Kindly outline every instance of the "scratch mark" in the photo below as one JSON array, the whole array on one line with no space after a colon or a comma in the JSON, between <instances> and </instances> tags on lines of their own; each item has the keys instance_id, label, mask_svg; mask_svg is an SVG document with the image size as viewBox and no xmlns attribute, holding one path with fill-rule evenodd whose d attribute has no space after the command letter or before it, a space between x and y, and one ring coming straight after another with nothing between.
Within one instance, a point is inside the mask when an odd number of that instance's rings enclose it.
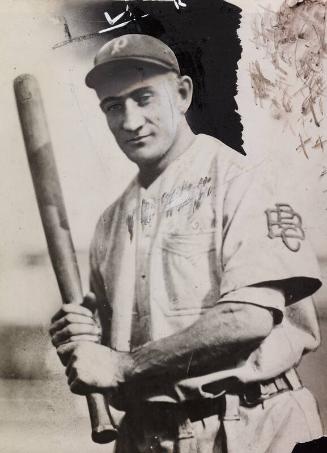
<instances>
[{"instance_id":1,"label":"scratch mark","mask_svg":"<svg viewBox=\"0 0 327 453\"><path fill-rule=\"evenodd\" d=\"M98 32L94 33L92 33L83 35L73 38L68 39L58 43L53 46L52 49L57 49L66 45L70 44L74 42L80 42L85 40L94 38L99 36Z\"/></svg>"},{"instance_id":2,"label":"scratch mark","mask_svg":"<svg viewBox=\"0 0 327 453\"><path fill-rule=\"evenodd\" d=\"M189 375L189 373L191 365L192 360L193 358L193 354L194 354L192 351L190 359L188 363L186 374L188 377Z\"/></svg>"},{"instance_id":3,"label":"scratch mark","mask_svg":"<svg viewBox=\"0 0 327 453\"><path fill-rule=\"evenodd\" d=\"M134 234L134 216L132 215L128 215L127 218L126 222L127 222L128 231L130 236L130 242L132 242Z\"/></svg>"},{"instance_id":4,"label":"scratch mark","mask_svg":"<svg viewBox=\"0 0 327 453\"><path fill-rule=\"evenodd\" d=\"M323 140L322 140L321 136L319 136L315 143L312 147L313 149L320 148L323 153L324 151L324 143L327 143L327 139Z\"/></svg>"},{"instance_id":5,"label":"scratch mark","mask_svg":"<svg viewBox=\"0 0 327 453\"><path fill-rule=\"evenodd\" d=\"M320 177L322 177L327 174L327 167L324 166L320 174ZM325 190L322 191L325 192L327 191L327 190L326 188Z\"/></svg>"},{"instance_id":6,"label":"scratch mark","mask_svg":"<svg viewBox=\"0 0 327 453\"><path fill-rule=\"evenodd\" d=\"M320 127L320 124L317 119L314 109L312 101L310 101L309 104L312 115L316 126L319 127Z\"/></svg>"},{"instance_id":7,"label":"scratch mark","mask_svg":"<svg viewBox=\"0 0 327 453\"><path fill-rule=\"evenodd\" d=\"M141 224L143 228L146 226L151 224L156 212L156 206L154 202L145 200L146 199L142 199L141 206Z\"/></svg>"},{"instance_id":8,"label":"scratch mark","mask_svg":"<svg viewBox=\"0 0 327 453\"><path fill-rule=\"evenodd\" d=\"M72 38L72 37L67 21L65 17L64 18L64 30L65 36L69 39L67 40L71 40Z\"/></svg>"},{"instance_id":9,"label":"scratch mark","mask_svg":"<svg viewBox=\"0 0 327 453\"><path fill-rule=\"evenodd\" d=\"M296 150L302 153L309 159L309 152L313 149L324 151L326 140L318 134L320 129L324 126L327 92L325 71L327 56L326 28L327 14L327 0L284 0L282 4L277 11L261 6L261 12L254 17L252 24L252 41L257 49L265 53L259 68L255 58L250 64L251 83L255 104L267 109L272 118L282 123L282 132L289 131L300 138L300 143ZM306 131L304 135L312 137L305 140L299 133L302 129ZM269 79L262 74L269 74Z\"/></svg>"},{"instance_id":10,"label":"scratch mark","mask_svg":"<svg viewBox=\"0 0 327 453\"><path fill-rule=\"evenodd\" d=\"M268 99L274 104L273 117L285 122L289 127L290 123L286 118L291 112L299 118L304 117L306 123L314 122L315 127L320 127L324 114L322 98L326 95L324 77L323 60L327 55L326 30L326 13L327 5L325 0L311 0L305 1L288 0L283 3L279 10L275 12L267 8L262 7L263 12L256 17L252 25L253 41L257 49L264 50L276 70L275 78L269 81L271 89L267 89L267 85L263 86L263 81L259 82L259 88L257 80L260 76L256 63L252 63L252 68L256 67L256 72L250 75L256 104L259 95L263 102ZM286 80L294 74L298 79L294 87L287 85ZM322 119L317 118L317 111L321 114Z\"/></svg>"},{"instance_id":11,"label":"scratch mark","mask_svg":"<svg viewBox=\"0 0 327 453\"><path fill-rule=\"evenodd\" d=\"M301 148L306 158L309 160L309 159L305 146L311 139L310 138L305 140L304 142L300 133L299 136L301 144L296 148L299 151L301 151Z\"/></svg>"},{"instance_id":12,"label":"scratch mark","mask_svg":"<svg viewBox=\"0 0 327 453\"><path fill-rule=\"evenodd\" d=\"M259 62L255 60L255 63L250 65L250 69L251 83L254 93L256 99L264 99L269 97L269 89L275 85L267 78L263 74Z\"/></svg>"}]
</instances>

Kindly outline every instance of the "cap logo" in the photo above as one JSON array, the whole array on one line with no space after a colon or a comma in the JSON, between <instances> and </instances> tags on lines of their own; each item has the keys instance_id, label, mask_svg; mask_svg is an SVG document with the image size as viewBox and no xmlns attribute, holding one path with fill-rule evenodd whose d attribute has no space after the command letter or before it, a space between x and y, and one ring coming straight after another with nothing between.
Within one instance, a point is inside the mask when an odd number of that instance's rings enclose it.
<instances>
[{"instance_id":1,"label":"cap logo","mask_svg":"<svg viewBox=\"0 0 327 453\"><path fill-rule=\"evenodd\" d=\"M114 41L112 44L111 54L112 56L118 54L116 53L120 53L121 50L127 46L128 42L128 41L127 37L121 37Z\"/></svg>"}]
</instances>

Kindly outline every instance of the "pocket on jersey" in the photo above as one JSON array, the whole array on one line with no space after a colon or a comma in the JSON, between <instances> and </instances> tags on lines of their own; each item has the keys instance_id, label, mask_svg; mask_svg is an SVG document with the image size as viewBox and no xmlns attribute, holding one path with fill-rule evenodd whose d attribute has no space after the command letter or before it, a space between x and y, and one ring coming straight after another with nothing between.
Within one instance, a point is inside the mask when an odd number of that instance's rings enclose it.
<instances>
[{"instance_id":1,"label":"pocket on jersey","mask_svg":"<svg viewBox=\"0 0 327 453\"><path fill-rule=\"evenodd\" d=\"M196 233L180 234L176 234L172 233L162 237L162 243L161 245L163 250L189 258L205 253L212 251L216 249L215 238L214 234L215 230L208 230Z\"/></svg>"},{"instance_id":2,"label":"pocket on jersey","mask_svg":"<svg viewBox=\"0 0 327 453\"><path fill-rule=\"evenodd\" d=\"M215 230L208 230L199 232L186 234L168 234L163 236L160 243L164 290L168 297L167 306L163 308L167 315L175 316L177 315L196 314L213 306L217 302L219 295L219 288L216 252Z\"/></svg>"}]
</instances>

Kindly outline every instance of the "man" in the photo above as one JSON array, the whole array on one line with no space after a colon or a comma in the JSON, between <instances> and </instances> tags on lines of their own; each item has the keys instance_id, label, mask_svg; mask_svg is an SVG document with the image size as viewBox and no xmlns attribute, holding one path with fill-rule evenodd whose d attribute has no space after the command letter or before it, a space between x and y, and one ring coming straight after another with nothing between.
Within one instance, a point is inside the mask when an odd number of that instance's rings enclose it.
<instances>
[{"instance_id":1,"label":"man","mask_svg":"<svg viewBox=\"0 0 327 453\"><path fill-rule=\"evenodd\" d=\"M122 195L100 218L91 247L91 292L85 299L84 306L67 305L54 316L50 331L53 342L64 365L71 391L81 394L96 391L105 393L111 405L125 412L116 446L116 452L290 452L295 444L321 436L321 427L315 401L307 389L303 388L294 369L304 353L316 348L319 343L319 331L311 296L321 285L315 260L305 235L305 224L287 195L278 193L265 168L266 161L254 161L238 154L214 138L204 135L193 135L185 116L192 99L192 79L181 74L175 55L164 43L147 35L126 35L112 40L100 49L95 59L95 66L86 77L87 86L95 89L109 127L122 151L139 167L139 173ZM96 306L102 329L97 326L93 313Z\"/></svg>"}]
</instances>

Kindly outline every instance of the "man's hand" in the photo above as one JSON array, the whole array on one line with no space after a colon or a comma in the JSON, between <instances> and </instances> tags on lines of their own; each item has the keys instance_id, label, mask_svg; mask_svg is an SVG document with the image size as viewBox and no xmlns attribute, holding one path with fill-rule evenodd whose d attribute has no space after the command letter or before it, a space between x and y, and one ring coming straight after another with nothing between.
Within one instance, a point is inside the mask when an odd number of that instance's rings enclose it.
<instances>
[{"instance_id":1,"label":"man's hand","mask_svg":"<svg viewBox=\"0 0 327 453\"><path fill-rule=\"evenodd\" d=\"M94 293L89 293L84 298L83 305L73 304L66 304L53 316L50 328L50 333L53 345L56 347L58 356L65 367L69 385L73 393L80 394L87 394L93 392L106 392L108 396L117 395L119 384L125 382L125 377L133 367L132 359L129 353L118 352L100 344L101 336L101 330L93 314L96 307L96 301Z\"/></svg>"},{"instance_id":2,"label":"man's hand","mask_svg":"<svg viewBox=\"0 0 327 453\"><path fill-rule=\"evenodd\" d=\"M67 354L59 354L58 348L62 345L72 342L86 341L95 343L99 343L101 338L101 330L93 314L96 305L95 296L93 293L89 293L84 297L83 305L71 304L65 304L53 317L51 321L52 322L49 330L53 345L57 348L58 354L62 363L66 366L70 358L70 355L67 350Z\"/></svg>"},{"instance_id":3,"label":"man's hand","mask_svg":"<svg viewBox=\"0 0 327 453\"><path fill-rule=\"evenodd\" d=\"M105 392L109 395L117 392L119 385L125 381L125 376L132 365L132 360L129 353L117 352L105 346L86 341L79 341L75 342L71 342L60 345L57 349L59 357L70 357L66 369L66 374L68 378L68 383L72 392L81 395L96 391L97 392Z\"/></svg>"}]
</instances>

